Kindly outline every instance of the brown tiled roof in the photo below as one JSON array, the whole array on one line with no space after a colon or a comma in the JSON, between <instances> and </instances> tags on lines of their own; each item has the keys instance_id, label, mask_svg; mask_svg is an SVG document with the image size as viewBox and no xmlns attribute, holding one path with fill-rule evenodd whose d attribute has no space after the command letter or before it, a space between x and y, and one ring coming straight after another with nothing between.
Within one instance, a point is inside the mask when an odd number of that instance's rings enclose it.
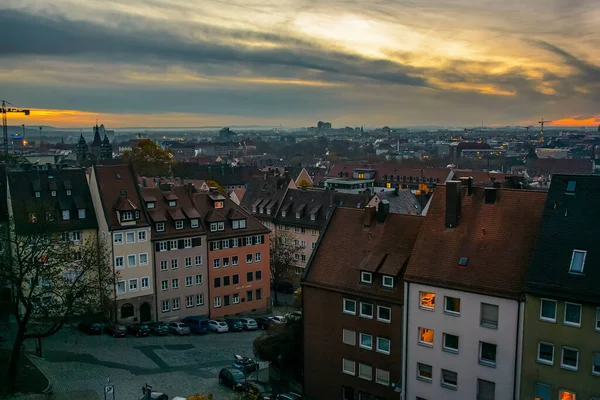
<instances>
[{"instance_id":1,"label":"brown tiled roof","mask_svg":"<svg viewBox=\"0 0 600 400\"><path fill-rule=\"evenodd\" d=\"M391 290L382 288L380 275L382 271L388 273L393 271L388 262L400 262L410 257L424 217L396 214L388 214L383 224L374 221L370 227L364 227L365 209L338 208L334 211L316 252L313 256L304 279L305 284L338 289L359 294L392 298L401 303L403 294L403 286L400 280L404 264L399 264L395 275L397 279L395 289ZM358 268L365 259L368 266L374 273L374 283L370 285L360 284L360 273Z\"/></svg>"},{"instance_id":2,"label":"brown tiled roof","mask_svg":"<svg viewBox=\"0 0 600 400\"><path fill-rule=\"evenodd\" d=\"M124 211L131 211L139 209L137 205L132 202L129 198L123 197L121 197L116 200L114 207L115 210Z\"/></svg>"},{"instance_id":3,"label":"brown tiled roof","mask_svg":"<svg viewBox=\"0 0 600 400\"><path fill-rule=\"evenodd\" d=\"M151 209L148 212L153 222L162 222L167 221L167 218L162 210Z\"/></svg>"},{"instance_id":4,"label":"brown tiled roof","mask_svg":"<svg viewBox=\"0 0 600 400\"><path fill-rule=\"evenodd\" d=\"M494 294L501 297L518 298L521 292L524 278L541 221L546 196L545 192L507 189L497 189L496 201L492 204L485 204L485 188L475 187L471 196L467 196L463 191L460 219L456 228L445 228L446 208L446 186L439 186L435 193L412 256L404 276L404 280L484 294ZM464 257L468 258L466 267L459 266L459 260Z\"/></svg>"},{"instance_id":5,"label":"brown tiled roof","mask_svg":"<svg viewBox=\"0 0 600 400\"><path fill-rule=\"evenodd\" d=\"M168 208L167 211L171 218L171 219L176 220L183 220L186 218L180 208Z\"/></svg>"},{"instance_id":6,"label":"brown tiled roof","mask_svg":"<svg viewBox=\"0 0 600 400\"><path fill-rule=\"evenodd\" d=\"M333 165L326 176L332 178L347 177L352 177L353 169L372 169L376 171L375 176L375 180L384 180L384 177L389 177L393 176L402 179L403 176L413 177L436 178L441 185L448 177L451 170L448 168L421 168L407 167L397 163L374 163L370 164L364 163L342 163Z\"/></svg>"},{"instance_id":7,"label":"brown tiled roof","mask_svg":"<svg viewBox=\"0 0 600 400\"><path fill-rule=\"evenodd\" d=\"M467 170L454 169L453 171L454 175L453 179L459 179L463 177L473 177L473 183L477 185L482 183L491 185L492 182L503 182L512 174L507 174L496 172L479 171Z\"/></svg>"}]
</instances>

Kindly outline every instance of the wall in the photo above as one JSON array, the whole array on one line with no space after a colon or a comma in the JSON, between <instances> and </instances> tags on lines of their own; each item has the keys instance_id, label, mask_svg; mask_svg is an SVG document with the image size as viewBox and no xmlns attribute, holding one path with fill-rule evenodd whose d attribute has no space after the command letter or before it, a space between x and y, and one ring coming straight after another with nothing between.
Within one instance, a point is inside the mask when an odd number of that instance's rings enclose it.
<instances>
[{"instance_id":1,"label":"wall","mask_svg":"<svg viewBox=\"0 0 600 400\"><path fill-rule=\"evenodd\" d=\"M407 298L405 302L408 308L406 341L407 373L406 377L407 399L413 399L417 396L427 399L477 399L477 378L495 383L495 399L513 399L518 325L518 311L519 303L515 301L471 293L416 284L409 284L409 290L405 291ZM481 302L499 305L498 330L480 327ZM497 345L496 368L479 365L479 341ZM444 296L457 297L461 299L461 309L459 317L444 314ZM452 390L441 386L441 368L459 373L457 390ZM459 336L459 354L450 353L442 350L443 332ZM421 291L436 293L435 311L430 311L419 308ZM434 347L428 347L418 344L418 327L434 330ZM433 366L433 376L431 384L417 379L417 362Z\"/></svg>"},{"instance_id":2,"label":"wall","mask_svg":"<svg viewBox=\"0 0 600 400\"><path fill-rule=\"evenodd\" d=\"M557 300L557 317L555 323L547 322L539 320L541 298L527 294L526 299L524 330L524 341L521 388L521 399L527 399L534 398L536 383L540 383L551 386L552 400L558 399L558 393L560 389L568 390L576 393L578 399L587 399L593 396L600 398L600 376L592 376L592 357L594 352L600 352L600 331L595 331L596 306L586 305L582 306L582 313L581 328L563 325L565 305L564 301ZM579 350L579 364L578 371L565 370L560 367L562 346L568 346ZM554 344L554 365L548 365L537 362L538 341Z\"/></svg>"}]
</instances>

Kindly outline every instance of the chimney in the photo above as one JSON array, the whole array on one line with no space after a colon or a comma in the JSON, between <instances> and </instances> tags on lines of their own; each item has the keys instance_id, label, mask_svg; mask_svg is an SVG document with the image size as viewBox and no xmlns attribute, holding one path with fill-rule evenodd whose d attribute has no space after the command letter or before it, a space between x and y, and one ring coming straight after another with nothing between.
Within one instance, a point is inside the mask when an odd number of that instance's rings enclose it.
<instances>
[{"instance_id":1,"label":"chimney","mask_svg":"<svg viewBox=\"0 0 600 400\"><path fill-rule=\"evenodd\" d=\"M473 192L473 177L469 177L467 186L467 190L468 196L471 196Z\"/></svg>"},{"instance_id":2,"label":"chimney","mask_svg":"<svg viewBox=\"0 0 600 400\"><path fill-rule=\"evenodd\" d=\"M377 221L382 224L385 220L389 212L389 201L384 199L378 204L377 215Z\"/></svg>"},{"instance_id":3,"label":"chimney","mask_svg":"<svg viewBox=\"0 0 600 400\"><path fill-rule=\"evenodd\" d=\"M495 188L485 188L484 191L485 203L488 204L494 204L496 200L497 196L497 189Z\"/></svg>"},{"instance_id":4,"label":"chimney","mask_svg":"<svg viewBox=\"0 0 600 400\"><path fill-rule=\"evenodd\" d=\"M502 187L502 183L499 181L495 180L493 183L493 187L497 189Z\"/></svg>"},{"instance_id":5,"label":"chimney","mask_svg":"<svg viewBox=\"0 0 600 400\"><path fill-rule=\"evenodd\" d=\"M458 225L460 217L461 211L461 181L453 180L446 182L446 215L445 226L448 228L454 228Z\"/></svg>"},{"instance_id":6,"label":"chimney","mask_svg":"<svg viewBox=\"0 0 600 400\"><path fill-rule=\"evenodd\" d=\"M145 177L143 178L142 179L142 187L147 187L147 182Z\"/></svg>"},{"instance_id":7,"label":"chimney","mask_svg":"<svg viewBox=\"0 0 600 400\"><path fill-rule=\"evenodd\" d=\"M394 192L395 196L399 196L399 189L397 186L394 190Z\"/></svg>"},{"instance_id":8,"label":"chimney","mask_svg":"<svg viewBox=\"0 0 600 400\"><path fill-rule=\"evenodd\" d=\"M375 218L376 211L375 207L369 206L370 207L365 207L364 212L364 227L370 227L372 223Z\"/></svg>"}]
</instances>

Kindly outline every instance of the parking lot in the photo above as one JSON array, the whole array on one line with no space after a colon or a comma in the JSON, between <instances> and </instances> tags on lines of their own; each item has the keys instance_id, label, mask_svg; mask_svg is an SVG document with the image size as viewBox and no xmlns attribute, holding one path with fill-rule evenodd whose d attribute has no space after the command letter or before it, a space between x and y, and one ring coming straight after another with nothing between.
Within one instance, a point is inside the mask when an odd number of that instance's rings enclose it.
<instances>
[{"instance_id":1,"label":"parking lot","mask_svg":"<svg viewBox=\"0 0 600 400\"><path fill-rule=\"evenodd\" d=\"M235 399L239 398L228 388L218 384L218 374L220 369L231 365L235 353L252 357L252 344L255 337L259 335L261 331L218 333L210 333L203 335L173 336L159 336L114 338L107 335L88 335L68 326L57 334L44 340L42 345L43 359L34 359L34 363L49 379L56 394L80 390L95 390L104 400L104 387L108 378L114 385L115 399L133 400L142 398L141 388L146 384L151 385L154 390L164 392L171 397L180 396L185 397L196 393L213 394L216 399ZM33 348L35 344L29 343L28 348Z\"/></svg>"}]
</instances>

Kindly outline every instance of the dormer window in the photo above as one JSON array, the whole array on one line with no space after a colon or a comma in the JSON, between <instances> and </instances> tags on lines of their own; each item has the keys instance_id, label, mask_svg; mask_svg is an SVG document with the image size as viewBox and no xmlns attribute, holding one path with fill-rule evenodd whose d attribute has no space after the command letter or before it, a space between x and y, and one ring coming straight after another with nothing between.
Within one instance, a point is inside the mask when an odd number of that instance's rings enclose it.
<instances>
[{"instance_id":1,"label":"dormer window","mask_svg":"<svg viewBox=\"0 0 600 400\"><path fill-rule=\"evenodd\" d=\"M66 195L69 196L71 196L72 193L70 189L67 189L66 191Z\"/></svg>"},{"instance_id":2,"label":"dormer window","mask_svg":"<svg viewBox=\"0 0 600 400\"><path fill-rule=\"evenodd\" d=\"M180 230L184 228L184 221L180 220L176 221L175 222L175 226L177 230Z\"/></svg>"},{"instance_id":3,"label":"dormer window","mask_svg":"<svg viewBox=\"0 0 600 400\"><path fill-rule=\"evenodd\" d=\"M86 210L84 209L79 209L78 212L78 218L81 219L85 219L86 217Z\"/></svg>"},{"instance_id":4,"label":"dormer window","mask_svg":"<svg viewBox=\"0 0 600 400\"><path fill-rule=\"evenodd\" d=\"M62 219L65 220L69 220L70 218L70 212L69 210L66 210L62 211Z\"/></svg>"},{"instance_id":5,"label":"dormer window","mask_svg":"<svg viewBox=\"0 0 600 400\"><path fill-rule=\"evenodd\" d=\"M56 197L56 191L54 190L51 191L51 196L54 197Z\"/></svg>"},{"instance_id":6,"label":"dormer window","mask_svg":"<svg viewBox=\"0 0 600 400\"><path fill-rule=\"evenodd\" d=\"M121 219L124 223L126 221L130 221L134 220L134 215L132 211L124 211L122 212L121 213Z\"/></svg>"},{"instance_id":7,"label":"dormer window","mask_svg":"<svg viewBox=\"0 0 600 400\"><path fill-rule=\"evenodd\" d=\"M281 215L282 217L286 217L286 213L287 214L285 210L282 210Z\"/></svg>"},{"instance_id":8,"label":"dormer window","mask_svg":"<svg viewBox=\"0 0 600 400\"><path fill-rule=\"evenodd\" d=\"M176 200L171 200L168 202L168 206L171 207L176 207L177 203Z\"/></svg>"},{"instance_id":9,"label":"dormer window","mask_svg":"<svg viewBox=\"0 0 600 400\"><path fill-rule=\"evenodd\" d=\"M224 231L225 229L225 223L223 222L218 222L217 225L218 225L218 229L216 230L220 231Z\"/></svg>"},{"instance_id":10,"label":"dormer window","mask_svg":"<svg viewBox=\"0 0 600 400\"><path fill-rule=\"evenodd\" d=\"M216 232L218 230L218 226L217 223L211 223L210 226L210 231L212 232Z\"/></svg>"},{"instance_id":11,"label":"dormer window","mask_svg":"<svg viewBox=\"0 0 600 400\"><path fill-rule=\"evenodd\" d=\"M383 275L382 280L382 286L386 288L393 288L394 286L394 277L387 275Z\"/></svg>"},{"instance_id":12,"label":"dormer window","mask_svg":"<svg viewBox=\"0 0 600 400\"><path fill-rule=\"evenodd\" d=\"M267 208L266 213L268 214L266 215L271 215L271 208Z\"/></svg>"},{"instance_id":13,"label":"dormer window","mask_svg":"<svg viewBox=\"0 0 600 400\"><path fill-rule=\"evenodd\" d=\"M315 221L316 219L316 214L311 214L310 217L311 221Z\"/></svg>"},{"instance_id":14,"label":"dormer window","mask_svg":"<svg viewBox=\"0 0 600 400\"><path fill-rule=\"evenodd\" d=\"M300 212L296 212L295 214L295 218L298 219L300 219Z\"/></svg>"},{"instance_id":15,"label":"dormer window","mask_svg":"<svg viewBox=\"0 0 600 400\"><path fill-rule=\"evenodd\" d=\"M197 219L192 219L191 218L190 223L191 228L198 228L199 224L199 220Z\"/></svg>"},{"instance_id":16,"label":"dormer window","mask_svg":"<svg viewBox=\"0 0 600 400\"><path fill-rule=\"evenodd\" d=\"M41 197L41 193L39 191L35 191L35 196L36 198L40 198Z\"/></svg>"},{"instance_id":17,"label":"dormer window","mask_svg":"<svg viewBox=\"0 0 600 400\"><path fill-rule=\"evenodd\" d=\"M232 223L232 228L235 229L241 229L246 228L246 221L245 219L241 219L239 220L233 220Z\"/></svg>"},{"instance_id":18,"label":"dormer window","mask_svg":"<svg viewBox=\"0 0 600 400\"><path fill-rule=\"evenodd\" d=\"M135 211L135 218L136 220L140 218L140 213L139 211Z\"/></svg>"},{"instance_id":19,"label":"dormer window","mask_svg":"<svg viewBox=\"0 0 600 400\"><path fill-rule=\"evenodd\" d=\"M370 272L365 271L361 271L361 283L366 284L372 284L372 273Z\"/></svg>"},{"instance_id":20,"label":"dormer window","mask_svg":"<svg viewBox=\"0 0 600 400\"><path fill-rule=\"evenodd\" d=\"M222 209L224 205L224 202L222 201L215 201L214 204L215 209Z\"/></svg>"},{"instance_id":21,"label":"dormer window","mask_svg":"<svg viewBox=\"0 0 600 400\"><path fill-rule=\"evenodd\" d=\"M587 251L583 250L573 250L571 262L569 272L575 274L583 274L584 267Z\"/></svg>"},{"instance_id":22,"label":"dormer window","mask_svg":"<svg viewBox=\"0 0 600 400\"><path fill-rule=\"evenodd\" d=\"M155 202L147 202L146 205L148 209L154 209L155 207Z\"/></svg>"},{"instance_id":23,"label":"dormer window","mask_svg":"<svg viewBox=\"0 0 600 400\"><path fill-rule=\"evenodd\" d=\"M264 212L264 207L260 207L260 214L263 214Z\"/></svg>"},{"instance_id":24,"label":"dormer window","mask_svg":"<svg viewBox=\"0 0 600 400\"><path fill-rule=\"evenodd\" d=\"M165 230L165 226L164 222L160 222L156 223L156 231L159 232L163 232Z\"/></svg>"},{"instance_id":25,"label":"dormer window","mask_svg":"<svg viewBox=\"0 0 600 400\"><path fill-rule=\"evenodd\" d=\"M257 206L253 206L252 208L252 212L255 213L257 212Z\"/></svg>"}]
</instances>

